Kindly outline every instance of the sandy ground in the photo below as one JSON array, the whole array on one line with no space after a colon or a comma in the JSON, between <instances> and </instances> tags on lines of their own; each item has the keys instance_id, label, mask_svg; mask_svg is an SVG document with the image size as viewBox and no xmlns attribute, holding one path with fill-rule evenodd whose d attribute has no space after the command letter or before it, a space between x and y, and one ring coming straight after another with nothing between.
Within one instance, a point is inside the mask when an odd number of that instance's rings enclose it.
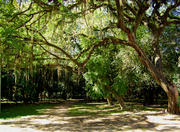
<instances>
[{"instance_id":1,"label":"sandy ground","mask_svg":"<svg viewBox=\"0 0 180 132\"><path fill-rule=\"evenodd\" d=\"M126 112L107 115L88 116L68 116L67 111L74 102L65 102L67 103L57 105L56 107L49 109L43 114L41 115L27 116L15 119L4 120L0 120L0 132L119 132L123 131L128 132L156 132L161 131L166 132L180 132L180 116L176 115L172 115L167 113L164 113L161 109L153 111L142 111Z\"/></svg>"}]
</instances>

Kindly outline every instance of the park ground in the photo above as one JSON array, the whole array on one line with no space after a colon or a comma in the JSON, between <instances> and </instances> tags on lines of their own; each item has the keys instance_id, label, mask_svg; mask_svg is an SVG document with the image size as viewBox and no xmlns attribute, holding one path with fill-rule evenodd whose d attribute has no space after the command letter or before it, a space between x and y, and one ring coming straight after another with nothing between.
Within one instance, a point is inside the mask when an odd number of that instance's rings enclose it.
<instances>
[{"instance_id":1,"label":"park ground","mask_svg":"<svg viewBox=\"0 0 180 132\"><path fill-rule=\"evenodd\" d=\"M27 106L31 112L28 112L25 108L23 113L20 111L24 109L15 109L14 116L9 109L9 114L5 111L4 116L2 111L0 118L0 132L82 132L119 132L123 131L132 132L156 132L160 131L175 132L180 132L180 116L176 115L168 114L162 106L161 107L157 105L151 106L143 106L139 104L134 105L133 103L128 103L126 110L120 110L118 105L109 106L104 102L93 102L90 103L74 100L63 102L58 104L54 104L43 108L41 103L41 110L38 103L35 108L32 104L32 107ZM15 116L19 111L21 116Z\"/></svg>"}]
</instances>

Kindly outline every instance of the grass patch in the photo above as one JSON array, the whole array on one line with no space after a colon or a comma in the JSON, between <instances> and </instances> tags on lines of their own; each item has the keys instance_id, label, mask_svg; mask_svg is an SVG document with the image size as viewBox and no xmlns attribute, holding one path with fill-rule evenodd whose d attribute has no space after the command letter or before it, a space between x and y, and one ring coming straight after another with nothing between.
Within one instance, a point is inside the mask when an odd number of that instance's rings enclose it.
<instances>
[{"instance_id":1,"label":"grass patch","mask_svg":"<svg viewBox=\"0 0 180 132\"><path fill-rule=\"evenodd\" d=\"M33 115L39 115L43 113L46 109L51 108L55 106L55 104L5 104L7 105L2 105L2 109L0 115L0 119L5 119L16 118L24 116Z\"/></svg>"},{"instance_id":2,"label":"grass patch","mask_svg":"<svg viewBox=\"0 0 180 132\"><path fill-rule=\"evenodd\" d=\"M69 108L68 113L68 115L73 116L88 116L105 115L109 115L117 113L121 113L125 111L128 111L133 112L134 110L139 111L155 111L159 110L156 108L163 108L167 107L165 105L161 106L157 105L158 106L143 106L142 104L130 103L127 102L126 104L126 108L123 110L121 110L118 104L117 104L110 106L105 103L86 103L82 102L84 103L79 103L75 104Z\"/></svg>"},{"instance_id":3,"label":"grass patch","mask_svg":"<svg viewBox=\"0 0 180 132\"><path fill-rule=\"evenodd\" d=\"M74 105L68 110L68 115L73 116L89 116L104 115L115 113L120 113L124 111L122 109L121 111L118 105L116 105L110 106L105 104L107 103L78 103Z\"/></svg>"}]
</instances>

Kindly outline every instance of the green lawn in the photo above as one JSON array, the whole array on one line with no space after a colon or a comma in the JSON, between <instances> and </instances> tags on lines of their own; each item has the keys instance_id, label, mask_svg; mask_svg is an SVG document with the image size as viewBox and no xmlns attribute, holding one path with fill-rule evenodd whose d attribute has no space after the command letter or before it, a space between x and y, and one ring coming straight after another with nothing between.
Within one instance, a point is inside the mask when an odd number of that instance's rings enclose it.
<instances>
[{"instance_id":1,"label":"green lawn","mask_svg":"<svg viewBox=\"0 0 180 132\"><path fill-rule=\"evenodd\" d=\"M151 106L143 106L142 104L138 104L127 102L126 104L126 108L123 110L121 110L118 104L117 104L110 106L105 103L79 103L75 104L69 108L68 113L69 116L81 116L88 115L92 116L101 115L106 115L116 113L121 113L125 111L132 111L136 110L141 111L147 111L149 110L154 111L154 110L156 111L157 110L153 108L165 108L168 106L166 105L161 105L161 106L159 105L155 106L157 105Z\"/></svg>"},{"instance_id":2,"label":"green lawn","mask_svg":"<svg viewBox=\"0 0 180 132\"><path fill-rule=\"evenodd\" d=\"M140 104L129 103L125 103L127 104L127 107L123 110L120 109L118 104L117 104L110 106L105 103L88 103L81 102L77 103L76 103L69 108L67 114L70 116L82 116L86 115L90 116L103 115L107 115L115 113L121 113L125 111L130 111L137 110L141 111L152 110L150 111L157 110L153 108L162 108L167 106L144 106ZM8 104L2 104L2 110L0 114L0 119L4 119L17 118L24 116L33 115L42 115L45 110L49 108L52 108L58 104L36 104L21 104L23 103L15 104L10 104L6 103Z\"/></svg>"},{"instance_id":3,"label":"green lawn","mask_svg":"<svg viewBox=\"0 0 180 132\"><path fill-rule=\"evenodd\" d=\"M22 116L34 115L38 115L43 113L46 109L54 107L57 104L3 104L1 108L0 119L18 118Z\"/></svg>"}]
</instances>

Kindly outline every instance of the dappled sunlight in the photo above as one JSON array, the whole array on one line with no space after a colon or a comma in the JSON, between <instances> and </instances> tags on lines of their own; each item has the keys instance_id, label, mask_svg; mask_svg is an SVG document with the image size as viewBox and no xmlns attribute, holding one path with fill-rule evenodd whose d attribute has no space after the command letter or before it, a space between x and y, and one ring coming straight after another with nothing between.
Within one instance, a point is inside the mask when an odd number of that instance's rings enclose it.
<instances>
[{"instance_id":1,"label":"dappled sunlight","mask_svg":"<svg viewBox=\"0 0 180 132\"><path fill-rule=\"evenodd\" d=\"M5 132L32 132L37 131L35 132L40 132L42 131L30 128L21 128L21 129L18 127L13 126L12 128L12 126L2 125L0 127L0 131Z\"/></svg>"},{"instance_id":2,"label":"dappled sunlight","mask_svg":"<svg viewBox=\"0 0 180 132\"><path fill-rule=\"evenodd\" d=\"M180 130L180 116L176 115L168 114L161 114L163 115L159 115L153 116L154 115L148 116L146 117L149 119L146 119L150 122L154 122L153 123L157 124L157 125L156 129L159 130L163 129L167 129L171 128L171 129L175 128Z\"/></svg>"},{"instance_id":3,"label":"dappled sunlight","mask_svg":"<svg viewBox=\"0 0 180 132\"><path fill-rule=\"evenodd\" d=\"M51 109L47 109L45 112L40 115L25 116L17 119L1 120L0 127L0 131L4 132L4 130L9 132L13 131L20 132L28 132L35 131L39 132L48 131L61 131L59 132L68 131L115 131L113 132L120 131L135 131L139 132L148 130L149 131L180 131L180 116L168 114L155 108L151 111L147 110L143 110L137 109L136 111L130 110L125 111L119 110L119 108L115 106L109 106L103 103L99 104L94 104L78 103L74 104L67 102L69 103L60 104L55 107Z\"/></svg>"}]
</instances>

